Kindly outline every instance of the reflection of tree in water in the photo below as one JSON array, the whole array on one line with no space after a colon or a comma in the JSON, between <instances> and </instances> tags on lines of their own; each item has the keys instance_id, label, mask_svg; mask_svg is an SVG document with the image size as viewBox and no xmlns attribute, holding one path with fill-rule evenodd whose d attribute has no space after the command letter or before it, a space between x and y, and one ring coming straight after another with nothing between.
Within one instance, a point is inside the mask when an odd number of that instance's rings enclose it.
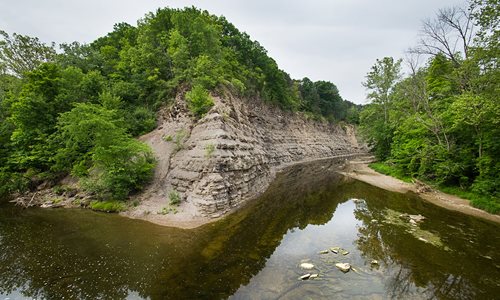
<instances>
[{"instance_id":1,"label":"reflection of tree in water","mask_svg":"<svg viewBox=\"0 0 500 300\"><path fill-rule=\"evenodd\" d=\"M358 229L357 247L368 262L372 259L376 259L381 263L381 267L386 277L386 292L389 297L399 299L410 298L416 295L441 299L488 299L494 295L498 295L498 285L479 278L485 276L490 279L499 278L500 274L498 268L484 266L482 271L477 270L477 251L471 253L460 251L461 243L469 238L467 235L460 236L463 232L454 230L450 232L444 217L446 212L432 207L424 212L428 218L421 226L436 233L447 242L447 246L453 250L438 247L418 240L415 236L405 231L405 227L387 223L383 211L388 207L404 213L416 213L414 205L419 203L411 200L394 198L389 195L385 197L383 201L357 201L354 213L356 218L364 223ZM370 199L374 195L364 195L365 199ZM468 220L464 217L460 217L461 223ZM468 226L463 224L456 224L456 226Z\"/></svg>"}]
</instances>

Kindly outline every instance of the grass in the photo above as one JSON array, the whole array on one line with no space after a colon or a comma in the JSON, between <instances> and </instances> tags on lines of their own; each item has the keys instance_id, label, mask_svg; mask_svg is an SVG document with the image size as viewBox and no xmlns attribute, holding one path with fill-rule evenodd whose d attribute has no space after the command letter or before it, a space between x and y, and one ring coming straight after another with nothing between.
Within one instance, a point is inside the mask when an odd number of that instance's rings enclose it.
<instances>
[{"instance_id":1,"label":"grass","mask_svg":"<svg viewBox=\"0 0 500 300\"><path fill-rule=\"evenodd\" d=\"M472 206L486 211L490 213L496 214L500 214L500 200L497 198L491 196L487 196L472 192L472 191L465 190L459 187L449 186L439 186L437 187L440 191L457 196L464 199L470 200Z\"/></svg>"},{"instance_id":2,"label":"grass","mask_svg":"<svg viewBox=\"0 0 500 300\"><path fill-rule=\"evenodd\" d=\"M126 210L126 204L120 201L92 201L89 206L92 210L97 211L112 213L118 212Z\"/></svg>"},{"instance_id":3,"label":"grass","mask_svg":"<svg viewBox=\"0 0 500 300\"><path fill-rule=\"evenodd\" d=\"M447 186L439 185L434 182L432 182L421 180L425 183L442 192L460 197L461 198L469 200L472 206L486 211L490 213L496 214L500 214L500 200L497 198L491 196L487 196L473 192L469 190L466 190L456 186ZM387 175L397 178L403 181L411 183L412 182L412 178L406 175L399 169L389 164L382 162L369 163L369 167L378 172Z\"/></svg>"},{"instance_id":4,"label":"grass","mask_svg":"<svg viewBox=\"0 0 500 300\"><path fill-rule=\"evenodd\" d=\"M382 174L394 177L401 180L405 182L411 183L412 182L412 178L406 175L399 169L393 166L383 162L375 162L369 164L369 167L378 172Z\"/></svg>"},{"instance_id":5,"label":"grass","mask_svg":"<svg viewBox=\"0 0 500 300\"><path fill-rule=\"evenodd\" d=\"M163 140L169 142L173 140L173 137L170 135L165 135L164 137L163 135Z\"/></svg>"}]
</instances>

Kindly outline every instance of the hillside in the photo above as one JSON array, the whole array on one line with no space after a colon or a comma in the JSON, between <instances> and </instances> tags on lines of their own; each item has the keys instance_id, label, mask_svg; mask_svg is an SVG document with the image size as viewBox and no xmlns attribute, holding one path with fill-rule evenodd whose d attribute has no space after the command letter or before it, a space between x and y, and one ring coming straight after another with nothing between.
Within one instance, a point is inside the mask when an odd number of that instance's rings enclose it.
<instances>
[{"instance_id":1,"label":"hillside","mask_svg":"<svg viewBox=\"0 0 500 300\"><path fill-rule=\"evenodd\" d=\"M146 187L145 195L152 194L152 187L162 188L153 192L176 205L184 202L195 203L207 215L230 209L242 200L265 188L272 177L272 168L284 163L348 153L352 150L346 130L352 130L346 123L357 123L359 108L341 97L336 86L327 81L295 80L281 70L260 44L241 32L225 19L194 8L176 9L164 8L148 14L134 26L124 23L116 24L113 31L89 44L72 43L60 45L61 51L32 37L1 32L0 55L0 195L4 198L13 196L55 204L68 196L76 205L86 205L106 210L124 209L120 201L148 198L139 193ZM222 179L218 176L204 174L212 167L220 169L212 174L228 173L226 182L233 190L218 187ZM233 163L240 174L236 176L224 167L228 156L237 157ZM237 187L240 180L247 181L252 188ZM53 191L41 197L48 187ZM190 180L197 173L200 180ZM159 185L158 176L166 180ZM164 144L158 144L160 134ZM210 187L203 190L202 184Z\"/></svg>"}]
</instances>

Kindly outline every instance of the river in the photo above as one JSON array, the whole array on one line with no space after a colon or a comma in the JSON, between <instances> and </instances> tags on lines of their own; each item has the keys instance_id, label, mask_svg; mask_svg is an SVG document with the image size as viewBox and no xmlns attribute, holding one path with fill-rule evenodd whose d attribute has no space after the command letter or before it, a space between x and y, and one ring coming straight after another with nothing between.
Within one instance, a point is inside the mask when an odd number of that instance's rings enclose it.
<instances>
[{"instance_id":1,"label":"river","mask_svg":"<svg viewBox=\"0 0 500 300\"><path fill-rule=\"evenodd\" d=\"M293 166L281 173L263 195L235 213L219 221L191 230L164 227L119 216L77 209L23 209L5 203L0 206L0 299L301 299L499 299L500 286L500 225L444 209L419 199L416 195L392 193L339 175L337 161L323 162ZM350 263L353 269L345 274L335 267L337 262ZM425 216L424 220L416 224L410 224L407 214ZM306 273L319 274L317 278L306 280L298 278ZM330 251L330 247L339 247L349 252L344 255ZM313 270L304 270L299 266L305 262L314 265Z\"/></svg>"}]
</instances>

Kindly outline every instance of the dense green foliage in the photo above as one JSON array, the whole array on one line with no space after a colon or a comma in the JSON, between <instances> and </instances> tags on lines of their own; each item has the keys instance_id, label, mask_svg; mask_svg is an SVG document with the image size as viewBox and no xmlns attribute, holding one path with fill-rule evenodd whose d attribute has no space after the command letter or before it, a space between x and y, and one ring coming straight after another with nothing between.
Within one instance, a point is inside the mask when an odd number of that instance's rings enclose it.
<instances>
[{"instance_id":1,"label":"dense green foliage","mask_svg":"<svg viewBox=\"0 0 500 300\"><path fill-rule=\"evenodd\" d=\"M442 11L438 21L450 20L465 32L471 32L470 27L460 27L460 25L468 26L474 22L479 27L473 44L464 46L464 51L447 55L446 51L438 51L431 55L426 65L419 68L413 66L412 73L401 79L399 63L390 58L379 59L367 76L365 85L370 92L369 97L373 101L362 110L360 117L361 129L371 144L377 157L398 169L398 173L423 179L468 194L473 204L492 212L500 212L500 107L498 99L500 92L500 74L498 66L499 50L499 1L476 0L472 3L470 10L452 10ZM472 12L469 19L460 19L458 12ZM441 40L446 40L449 36L443 35Z\"/></svg>"},{"instance_id":2,"label":"dense green foliage","mask_svg":"<svg viewBox=\"0 0 500 300\"><path fill-rule=\"evenodd\" d=\"M133 138L150 131L157 125L155 115L159 107L183 93L188 107L194 118L200 118L213 107L212 95L228 93L247 98L256 98L285 109L304 112L314 118L357 123L359 107L341 98L335 85L325 81L311 82L308 78L293 81L288 74L282 71L259 43L251 40L247 34L241 32L225 19L194 8L178 9L164 8L148 14L134 26L124 23L115 24L113 31L89 44L72 43L60 45L61 52L57 54L53 45L45 45L36 38L0 31L0 196L35 188L43 182L56 183L68 174L78 177L83 188L101 200L120 200L139 190L151 176L154 165L150 148ZM182 149L185 134L181 132L175 136L178 151Z\"/></svg>"}]
</instances>

